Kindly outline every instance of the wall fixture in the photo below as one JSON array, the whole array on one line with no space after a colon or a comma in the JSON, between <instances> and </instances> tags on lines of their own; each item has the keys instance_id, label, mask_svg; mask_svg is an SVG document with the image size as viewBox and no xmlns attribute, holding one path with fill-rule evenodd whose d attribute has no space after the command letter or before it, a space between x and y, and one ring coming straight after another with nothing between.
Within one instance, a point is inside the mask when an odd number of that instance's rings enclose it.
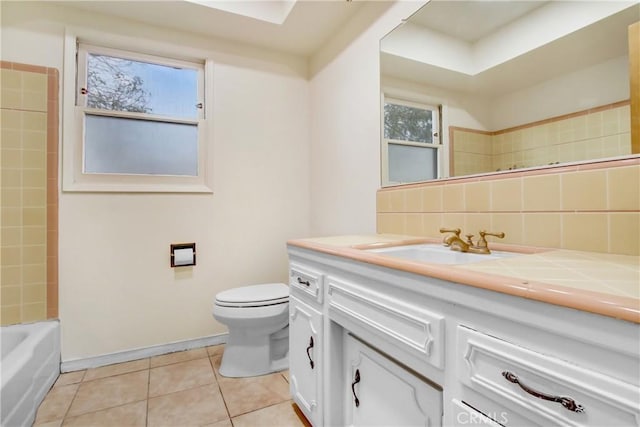
<instances>
[{"instance_id":1,"label":"wall fixture","mask_svg":"<svg viewBox=\"0 0 640 427\"><path fill-rule=\"evenodd\" d=\"M181 243L177 244L170 244L170 261L171 267L175 267L192 266L196 265L196 243Z\"/></svg>"}]
</instances>

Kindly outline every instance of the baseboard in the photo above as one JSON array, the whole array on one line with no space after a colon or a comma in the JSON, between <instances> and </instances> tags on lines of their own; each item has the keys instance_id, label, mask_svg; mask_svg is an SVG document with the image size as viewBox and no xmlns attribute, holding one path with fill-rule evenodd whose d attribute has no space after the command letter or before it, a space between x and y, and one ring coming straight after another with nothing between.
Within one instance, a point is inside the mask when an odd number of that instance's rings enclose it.
<instances>
[{"instance_id":1,"label":"baseboard","mask_svg":"<svg viewBox=\"0 0 640 427\"><path fill-rule=\"evenodd\" d=\"M60 369L62 373L75 371L136 360L160 355L174 352L215 345L223 344L227 342L228 333L169 343L156 345L148 347L129 350L84 358L62 361Z\"/></svg>"}]
</instances>

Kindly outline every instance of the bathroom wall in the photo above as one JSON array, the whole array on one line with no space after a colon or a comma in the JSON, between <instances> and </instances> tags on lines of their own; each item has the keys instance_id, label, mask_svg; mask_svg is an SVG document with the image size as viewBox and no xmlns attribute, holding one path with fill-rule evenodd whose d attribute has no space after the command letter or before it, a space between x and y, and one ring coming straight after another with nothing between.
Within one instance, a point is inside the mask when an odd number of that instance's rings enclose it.
<instances>
[{"instance_id":1,"label":"bathroom wall","mask_svg":"<svg viewBox=\"0 0 640 427\"><path fill-rule=\"evenodd\" d=\"M450 169L451 176L459 176L517 168L541 166L558 162L561 163L626 155L631 154L630 115L629 101L616 103L520 126L491 132L480 130L456 128L450 128L450 139L455 157Z\"/></svg>"},{"instance_id":2,"label":"bathroom wall","mask_svg":"<svg viewBox=\"0 0 640 427\"><path fill-rule=\"evenodd\" d=\"M477 234L479 230L505 232L507 236L501 242L533 246L581 250L617 254L640 255L640 180L640 158L629 159L570 166L564 166L536 171L521 171L507 172L497 175L457 179L381 189L377 194L378 233L397 233L421 236L438 237L440 227L461 228L464 234Z\"/></svg>"},{"instance_id":3,"label":"bathroom wall","mask_svg":"<svg viewBox=\"0 0 640 427\"><path fill-rule=\"evenodd\" d=\"M294 56L166 29L45 3L2 2L2 59L62 69L64 26L70 25L207 50L214 62L214 138L211 142L214 158L214 194L167 194L59 193L59 293L59 313L62 329L62 360L66 361L224 333L227 329L211 317L214 295L219 291L240 285L287 280L286 239L308 236L309 200L309 92L306 61ZM173 270L169 264L169 245L174 242L197 242L198 266Z\"/></svg>"},{"instance_id":4,"label":"bathroom wall","mask_svg":"<svg viewBox=\"0 0 640 427\"><path fill-rule=\"evenodd\" d=\"M0 244L2 252L0 259L0 325L39 321L58 316L57 246L58 234L57 218L58 206L57 188L58 100L58 73L57 69L0 61L0 141L2 164L2 175L0 185L1 199Z\"/></svg>"}]
</instances>

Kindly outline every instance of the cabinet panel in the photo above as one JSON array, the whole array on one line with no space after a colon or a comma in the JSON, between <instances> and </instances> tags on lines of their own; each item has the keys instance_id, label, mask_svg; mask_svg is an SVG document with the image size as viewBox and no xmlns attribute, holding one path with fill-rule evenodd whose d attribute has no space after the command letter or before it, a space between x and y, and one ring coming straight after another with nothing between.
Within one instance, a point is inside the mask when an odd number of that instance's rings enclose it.
<instances>
[{"instance_id":1,"label":"cabinet panel","mask_svg":"<svg viewBox=\"0 0 640 427\"><path fill-rule=\"evenodd\" d=\"M464 327L458 327L458 378L467 387L493 401L495 405L487 402L477 403L473 393L466 393L463 399L481 412L496 412L506 410L507 417L511 414L524 416L539 425L622 426L637 426L640 422L640 390L635 386L567 362Z\"/></svg>"},{"instance_id":2,"label":"cabinet panel","mask_svg":"<svg viewBox=\"0 0 640 427\"><path fill-rule=\"evenodd\" d=\"M384 339L392 341L394 345L439 368L443 368L444 360L444 317L436 313L430 312L410 301L406 301L395 298L391 295L382 295L371 291L362 286L329 276L327 280L330 308L333 313L338 312L350 322L355 322Z\"/></svg>"},{"instance_id":3,"label":"cabinet panel","mask_svg":"<svg viewBox=\"0 0 640 427\"><path fill-rule=\"evenodd\" d=\"M290 378L290 390L292 397L310 422L315 426L322 426L321 399L322 358L322 316L320 312L294 297L290 296L290 321L289 334L290 344L289 348Z\"/></svg>"},{"instance_id":4,"label":"cabinet panel","mask_svg":"<svg viewBox=\"0 0 640 427\"><path fill-rule=\"evenodd\" d=\"M364 344L349 334L345 333L344 353L345 351L344 376L346 381L343 385L345 396L345 426L440 426L442 419L442 392L393 361Z\"/></svg>"}]
</instances>

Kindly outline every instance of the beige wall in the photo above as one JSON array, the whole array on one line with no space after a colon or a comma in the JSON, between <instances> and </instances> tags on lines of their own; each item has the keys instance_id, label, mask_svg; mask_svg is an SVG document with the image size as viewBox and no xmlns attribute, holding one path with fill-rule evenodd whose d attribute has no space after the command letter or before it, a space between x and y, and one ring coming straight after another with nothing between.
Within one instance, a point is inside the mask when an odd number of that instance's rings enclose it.
<instances>
[{"instance_id":1,"label":"beige wall","mask_svg":"<svg viewBox=\"0 0 640 427\"><path fill-rule=\"evenodd\" d=\"M64 25L82 27L206 50L214 62L214 139L210 141L214 158L214 194L146 194L60 193L59 242L60 317L62 330L62 357L64 361L223 333L226 329L211 317L214 294L224 289L249 284L287 280L286 239L308 235L309 201L309 93L306 62L296 57L127 21L42 3L2 2L2 59L58 68L62 67ZM178 242L197 242L199 264L192 268L172 269L169 264L169 244Z\"/></svg>"},{"instance_id":2,"label":"beige wall","mask_svg":"<svg viewBox=\"0 0 640 427\"><path fill-rule=\"evenodd\" d=\"M640 158L597 163L579 166L566 166L534 172L517 171L491 176L451 180L382 189L377 195L378 232L438 237L440 227L461 228L463 232L477 235L479 230L505 232L504 243L633 255L640 255L640 243L637 237L640 233Z\"/></svg>"},{"instance_id":3,"label":"beige wall","mask_svg":"<svg viewBox=\"0 0 640 427\"><path fill-rule=\"evenodd\" d=\"M57 161L57 100L58 74L55 69L31 66L3 61L0 64L0 113L2 176L0 187L2 212L0 239L2 254L0 258L0 324L5 325L42 320L57 317L58 304L57 295Z\"/></svg>"}]
</instances>

